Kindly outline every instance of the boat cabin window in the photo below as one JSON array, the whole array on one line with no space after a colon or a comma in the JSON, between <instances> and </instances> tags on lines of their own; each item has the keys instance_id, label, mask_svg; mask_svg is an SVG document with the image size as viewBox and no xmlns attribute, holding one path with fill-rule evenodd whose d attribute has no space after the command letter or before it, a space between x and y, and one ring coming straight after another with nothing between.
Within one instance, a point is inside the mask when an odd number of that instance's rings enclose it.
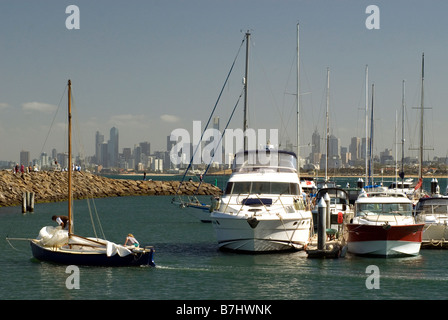
<instances>
[{"instance_id":1,"label":"boat cabin window","mask_svg":"<svg viewBox=\"0 0 448 320\"><path fill-rule=\"evenodd\" d=\"M416 210L417 213L434 214L447 214L448 212L448 207L446 204L442 204L434 203L428 202L430 203L423 203L425 204L418 203Z\"/></svg>"},{"instance_id":2,"label":"boat cabin window","mask_svg":"<svg viewBox=\"0 0 448 320\"><path fill-rule=\"evenodd\" d=\"M225 193L229 195L230 194L278 194L295 195L299 195L299 186L297 183L279 182L229 182L226 187Z\"/></svg>"},{"instance_id":3,"label":"boat cabin window","mask_svg":"<svg viewBox=\"0 0 448 320\"><path fill-rule=\"evenodd\" d=\"M358 216L371 215L395 215L412 216L412 205L409 203L356 203L356 211Z\"/></svg>"}]
</instances>

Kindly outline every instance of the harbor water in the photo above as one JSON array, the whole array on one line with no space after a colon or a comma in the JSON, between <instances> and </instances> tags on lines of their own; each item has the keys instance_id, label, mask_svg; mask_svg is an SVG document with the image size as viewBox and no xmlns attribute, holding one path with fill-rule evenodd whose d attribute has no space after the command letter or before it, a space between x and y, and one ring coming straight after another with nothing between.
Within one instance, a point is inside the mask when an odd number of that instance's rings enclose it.
<instances>
[{"instance_id":1,"label":"harbor water","mask_svg":"<svg viewBox=\"0 0 448 320\"><path fill-rule=\"evenodd\" d=\"M101 226L107 239L114 242L123 243L128 233L133 233L142 245L151 245L155 247L155 267L134 267L116 268L79 266L79 288L68 288L67 281L71 274L65 266L36 261L32 257L29 242L25 240L6 240L6 238L35 238L41 227L54 224L51 215L65 214L67 202L36 204L34 213L21 214L21 207L0 208L0 300L62 299L73 300L98 299L175 300L371 300L433 299L442 300L448 298L448 251L438 250L422 250L418 256L403 258L370 258L348 255L344 258L334 259L308 259L304 252L265 254L247 254L223 252L218 249L212 224L200 222L188 214L188 209L181 209L171 203L173 196L141 196L96 199L90 207L93 212L93 219L96 223L95 208L101 221ZM80 235L94 236L87 200L76 200L74 204L75 220L75 232Z\"/></svg>"}]
</instances>

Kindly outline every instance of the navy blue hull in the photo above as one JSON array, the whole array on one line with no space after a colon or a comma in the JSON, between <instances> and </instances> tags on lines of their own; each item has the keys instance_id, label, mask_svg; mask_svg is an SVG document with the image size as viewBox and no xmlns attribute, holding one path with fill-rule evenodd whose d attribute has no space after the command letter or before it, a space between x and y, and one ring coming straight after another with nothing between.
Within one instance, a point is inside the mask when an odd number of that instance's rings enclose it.
<instances>
[{"instance_id":1,"label":"navy blue hull","mask_svg":"<svg viewBox=\"0 0 448 320\"><path fill-rule=\"evenodd\" d=\"M105 254L97 253L76 253L57 251L42 247L36 244L32 241L30 241L33 256L38 260L67 265L77 265L100 266L156 266L153 259L154 249L148 250L150 251L134 253L122 257L117 254L109 257Z\"/></svg>"}]
</instances>

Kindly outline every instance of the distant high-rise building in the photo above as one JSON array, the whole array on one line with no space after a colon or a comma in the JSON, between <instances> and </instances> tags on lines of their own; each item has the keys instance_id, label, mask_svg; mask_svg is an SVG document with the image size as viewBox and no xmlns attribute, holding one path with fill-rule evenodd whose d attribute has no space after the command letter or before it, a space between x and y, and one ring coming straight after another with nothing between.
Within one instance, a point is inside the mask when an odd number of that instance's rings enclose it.
<instances>
[{"instance_id":1,"label":"distant high-rise building","mask_svg":"<svg viewBox=\"0 0 448 320\"><path fill-rule=\"evenodd\" d=\"M312 152L313 154L317 154L321 153L320 142L320 135L316 128L312 135Z\"/></svg>"},{"instance_id":2,"label":"distant high-rise building","mask_svg":"<svg viewBox=\"0 0 448 320\"><path fill-rule=\"evenodd\" d=\"M131 148L123 148L123 157L125 162L127 162L131 159L132 155L132 151Z\"/></svg>"},{"instance_id":3,"label":"distant high-rise building","mask_svg":"<svg viewBox=\"0 0 448 320\"><path fill-rule=\"evenodd\" d=\"M335 157L339 158L340 156L340 139L335 137L336 136L332 135L329 138L329 157Z\"/></svg>"},{"instance_id":4,"label":"distant high-rise building","mask_svg":"<svg viewBox=\"0 0 448 320\"><path fill-rule=\"evenodd\" d=\"M118 167L119 153L119 135L118 130L115 126L110 129L110 139L108 142L107 150L109 158L109 162L108 166L111 167Z\"/></svg>"},{"instance_id":5,"label":"distant high-rise building","mask_svg":"<svg viewBox=\"0 0 448 320\"><path fill-rule=\"evenodd\" d=\"M365 158L369 156L368 144L366 147L366 138L364 138L366 137L362 138L361 147L361 158L363 159L367 159ZM370 139L367 139L367 143L369 143ZM366 157L366 153L367 151L367 155Z\"/></svg>"},{"instance_id":6,"label":"distant high-rise building","mask_svg":"<svg viewBox=\"0 0 448 320\"><path fill-rule=\"evenodd\" d=\"M141 153L146 154L144 155L149 156L151 154L150 151L150 143L148 142L140 142L139 144L141 149Z\"/></svg>"},{"instance_id":7,"label":"distant high-rise building","mask_svg":"<svg viewBox=\"0 0 448 320\"><path fill-rule=\"evenodd\" d=\"M27 166L30 164L30 155L29 151L21 151L20 154L20 164L24 164L22 165Z\"/></svg>"},{"instance_id":8,"label":"distant high-rise building","mask_svg":"<svg viewBox=\"0 0 448 320\"><path fill-rule=\"evenodd\" d=\"M99 161L99 165L100 164L104 167L109 167L108 147L108 143L105 143L105 142L101 144L100 149L101 149L100 153L101 157Z\"/></svg>"},{"instance_id":9,"label":"distant high-rise building","mask_svg":"<svg viewBox=\"0 0 448 320\"><path fill-rule=\"evenodd\" d=\"M167 138L167 144L166 149L169 153L170 152L173 146L177 144L177 141L171 141L170 139L171 135L168 135Z\"/></svg>"},{"instance_id":10,"label":"distant high-rise building","mask_svg":"<svg viewBox=\"0 0 448 320\"><path fill-rule=\"evenodd\" d=\"M95 151L96 163L100 165L105 165L101 162L102 156L101 152L102 148L102 144L104 143L104 135L100 134L99 130L98 132L97 130L95 137Z\"/></svg>"},{"instance_id":11,"label":"distant high-rise building","mask_svg":"<svg viewBox=\"0 0 448 320\"><path fill-rule=\"evenodd\" d=\"M351 159L355 161L361 159L361 139L358 137L352 137L351 139L351 143L349 147L349 153L351 153Z\"/></svg>"}]
</instances>

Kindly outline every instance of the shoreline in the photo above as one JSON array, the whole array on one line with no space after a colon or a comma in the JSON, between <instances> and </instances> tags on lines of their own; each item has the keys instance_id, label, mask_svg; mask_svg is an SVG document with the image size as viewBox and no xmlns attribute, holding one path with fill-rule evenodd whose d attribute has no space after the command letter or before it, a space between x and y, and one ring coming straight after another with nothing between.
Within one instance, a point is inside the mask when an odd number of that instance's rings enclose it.
<instances>
[{"instance_id":1,"label":"shoreline","mask_svg":"<svg viewBox=\"0 0 448 320\"><path fill-rule=\"evenodd\" d=\"M221 194L221 189L206 182L184 181L181 185L180 181L172 180L152 180L116 179L105 177L82 171L75 171L73 175L72 190L74 200L89 198L99 198L125 196L190 195L207 195L216 196ZM29 192L35 194L35 203L68 201L68 176L67 172L55 171L43 171L27 173L21 173L15 174L10 171L0 171L0 207L16 206L21 205L24 197L24 193Z\"/></svg>"}]
</instances>

